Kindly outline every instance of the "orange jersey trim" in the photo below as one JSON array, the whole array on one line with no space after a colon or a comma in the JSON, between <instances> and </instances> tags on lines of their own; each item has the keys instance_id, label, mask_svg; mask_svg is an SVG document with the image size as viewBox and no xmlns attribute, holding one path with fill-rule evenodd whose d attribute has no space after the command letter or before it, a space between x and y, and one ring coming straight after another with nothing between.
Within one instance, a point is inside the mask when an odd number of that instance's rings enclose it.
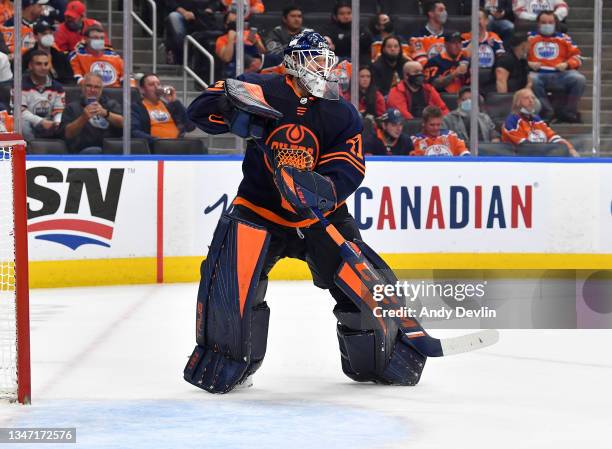
<instances>
[{"instance_id":1,"label":"orange jersey trim","mask_svg":"<svg viewBox=\"0 0 612 449\"><path fill-rule=\"evenodd\" d=\"M298 227L307 227L318 222L318 218L301 220L297 222L292 222L265 208L254 204L242 197L238 196L232 202L233 205L244 206L265 219L272 222L283 226L295 228ZM344 201L336 205L333 211L324 212L324 216L327 216L345 203Z\"/></svg>"}]
</instances>

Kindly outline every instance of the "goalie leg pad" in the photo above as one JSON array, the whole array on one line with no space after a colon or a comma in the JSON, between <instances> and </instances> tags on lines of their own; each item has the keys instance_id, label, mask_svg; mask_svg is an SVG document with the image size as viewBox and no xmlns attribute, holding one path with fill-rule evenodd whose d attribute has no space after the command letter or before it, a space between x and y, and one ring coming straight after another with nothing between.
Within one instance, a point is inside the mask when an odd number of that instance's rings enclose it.
<instances>
[{"instance_id":1,"label":"goalie leg pad","mask_svg":"<svg viewBox=\"0 0 612 449\"><path fill-rule=\"evenodd\" d=\"M377 367L377 350L380 346L377 342L379 332L371 329L361 329L362 318L360 313L355 311L345 311L336 306L334 313L338 320L337 333L340 347L342 368L344 373L350 378L359 382L373 382L382 384L412 386L418 383L427 358L421 354L408 343L406 337L399 333L391 349L387 364L382 369Z\"/></svg>"},{"instance_id":2,"label":"goalie leg pad","mask_svg":"<svg viewBox=\"0 0 612 449\"><path fill-rule=\"evenodd\" d=\"M265 228L229 215L224 215L217 226L208 255L201 268L201 280L198 294L196 324L196 346L184 370L185 380L212 393L224 393L230 391L258 369L265 357L269 316L269 309L264 299L268 279L260 279L271 237Z\"/></svg>"}]
</instances>

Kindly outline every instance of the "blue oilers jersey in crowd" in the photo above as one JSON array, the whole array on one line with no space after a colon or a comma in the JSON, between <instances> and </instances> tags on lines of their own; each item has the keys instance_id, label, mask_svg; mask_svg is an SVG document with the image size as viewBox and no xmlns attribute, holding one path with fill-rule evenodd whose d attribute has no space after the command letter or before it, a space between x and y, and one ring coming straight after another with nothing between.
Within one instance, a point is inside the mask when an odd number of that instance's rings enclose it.
<instances>
[{"instance_id":1,"label":"blue oilers jersey in crowd","mask_svg":"<svg viewBox=\"0 0 612 449\"><path fill-rule=\"evenodd\" d=\"M362 141L362 121L354 107L342 98L337 101L319 99L314 97L300 97L294 88L288 76L245 74L238 78L243 81L260 85L266 100L271 106L285 115L278 123L267 128L263 141L275 151L285 148L305 149L313 155L315 171L330 178L335 186L339 205L354 192L362 181L365 173L364 151ZM273 179L272 172L262 153L253 142L249 141L242 166L244 176L233 204L244 206L270 221L286 226L299 227L311 225L316 220L305 220L283 206L282 199ZM211 134L227 133L229 130L218 110L217 101L224 93L223 80L208 89L191 104L188 111L191 120L204 131Z\"/></svg>"}]
</instances>

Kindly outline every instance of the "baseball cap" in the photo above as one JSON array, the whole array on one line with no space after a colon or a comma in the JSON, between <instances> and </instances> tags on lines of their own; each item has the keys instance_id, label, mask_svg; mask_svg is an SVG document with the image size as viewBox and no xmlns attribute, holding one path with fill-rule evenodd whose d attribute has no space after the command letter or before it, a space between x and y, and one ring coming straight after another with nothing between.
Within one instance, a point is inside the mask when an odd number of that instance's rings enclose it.
<instances>
[{"instance_id":1,"label":"baseball cap","mask_svg":"<svg viewBox=\"0 0 612 449\"><path fill-rule=\"evenodd\" d=\"M445 42L462 42L462 37L460 32L458 31L450 31L444 34L444 38Z\"/></svg>"},{"instance_id":2,"label":"baseball cap","mask_svg":"<svg viewBox=\"0 0 612 449\"><path fill-rule=\"evenodd\" d=\"M52 25L48 22L44 20L40 20L42 21L39 21L35 24L33 29L35 34L40 34L53 29Z\"/></svg>"},{"instance_id":3,"label":"baseball cap","mask_svg":"<svg viewBox=\"0 0 612 449\"><path fill-rule=\"evenodd\" d=\"M43 5L48 3L48 0L22 0L22 9L26 9L27 7L39 4Z\"/></svg>"},{"instance_id":4,"label":"baseball cap","mask_svg":"<svg viewBox=\"0 0 612 449\"><path fill-rule=\"evenodd\" d=\"M86 11L86 7L82 2L78 1L71 1L67 6L64 15L72 18L73 19L77 20L81 18L85 15Z\"/></svg>"},{"instance_id":5,"label":"baseball cap","mask_svg":"<svg viewBox=\"0 0 612 449\"><path fill-rule=\"evenodd\" d=\"M403 118L400 111L398 109L394 108L390 108L385 111L385 112L381 117L382 122L389 123L397 124L402 122Z\"/></svg>"}]
</instances>

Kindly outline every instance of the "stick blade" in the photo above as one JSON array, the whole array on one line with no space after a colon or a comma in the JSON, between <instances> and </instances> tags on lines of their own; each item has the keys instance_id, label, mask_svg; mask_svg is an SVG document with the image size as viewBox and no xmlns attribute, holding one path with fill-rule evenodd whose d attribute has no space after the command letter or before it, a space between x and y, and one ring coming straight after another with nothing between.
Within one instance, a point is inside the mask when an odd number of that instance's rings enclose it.
<instances>
[{"instance_id":1,"label":"stick blade","mask_svg":"<svg viewBox=\"0 0 612 449\"><path fill-rule=\"evenodd\" d=\"M457 337L440 340L442 348L442 352L444 356L458 354L476 350L490 346L498 342L499 338L499 332L494 329L489 329Z\"/></svg>"}]
</instances>

